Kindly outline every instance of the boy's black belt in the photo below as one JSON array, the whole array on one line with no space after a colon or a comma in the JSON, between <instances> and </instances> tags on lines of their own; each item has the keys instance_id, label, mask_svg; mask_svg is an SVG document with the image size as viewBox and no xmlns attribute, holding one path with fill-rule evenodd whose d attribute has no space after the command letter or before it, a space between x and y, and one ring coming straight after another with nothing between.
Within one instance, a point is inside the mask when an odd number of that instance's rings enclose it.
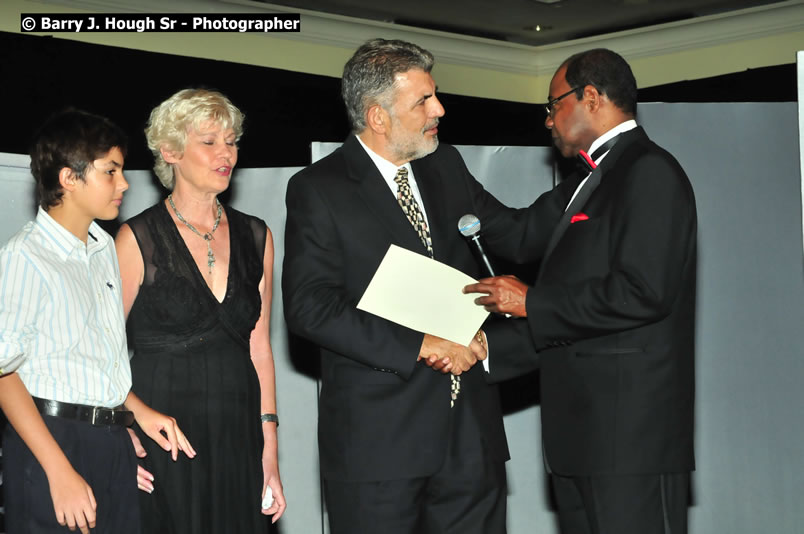
<instances>
[{"instance_id":1,"label":"boy's black belt","mask_svg":"<svg viewBox=\"0 0 804 534\"><path fill-rule=\"evenodd\" d=\"M117 408L107 408L61 402L33 397L34 402L40 412L44 415L48 415L68 419L86 422L97 426L112 425L131 426L134 421L134 416L133 412L126 410L121 406Z\"/></svg>"}]
</instances>

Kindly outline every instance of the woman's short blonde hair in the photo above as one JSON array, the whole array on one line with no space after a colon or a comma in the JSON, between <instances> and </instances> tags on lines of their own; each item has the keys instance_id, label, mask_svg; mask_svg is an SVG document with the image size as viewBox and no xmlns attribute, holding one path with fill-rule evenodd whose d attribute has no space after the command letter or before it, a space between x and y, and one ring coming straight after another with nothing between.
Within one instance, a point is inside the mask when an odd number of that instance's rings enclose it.
<instances>
[{"instance_id":1,"label":"woman's short blonde hair","mask_svg":"<svg viewBox=\"0 0 804 534\"><path fill-rule=\"evenodd\" d=\"M225 96L219 92L202 89L185 89L176 93L152 110L145 132L148 145L155 159L154 171L160 181L167 189L172 190L175 184L175 178L172 166L163 159L161 152L162 148L179 153L183 153L189 128L198 130L202 124L212 121L221 125L224 129L232 128L238 141L243 133L243 113Z\"/></svg>"}]
</instances>

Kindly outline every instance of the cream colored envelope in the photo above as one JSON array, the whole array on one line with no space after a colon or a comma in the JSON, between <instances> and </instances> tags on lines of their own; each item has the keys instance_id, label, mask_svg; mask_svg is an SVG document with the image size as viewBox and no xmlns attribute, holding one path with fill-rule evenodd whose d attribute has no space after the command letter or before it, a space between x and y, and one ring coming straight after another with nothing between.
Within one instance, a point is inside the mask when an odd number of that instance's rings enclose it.
<instances>
[{"instance_id":1,"label":"cream colored envelope","mask_svg":"<svg viewBox=\"0 0 804 534\"><path fill-rule=\"evenodd\" d=\"M477 295L462 293L462 287L476 281L460 271L437 261L392 244L356 307L417 331L437 336L467 346L488 316L488 312L473 302Z\"/></svg>"}]
</instances>

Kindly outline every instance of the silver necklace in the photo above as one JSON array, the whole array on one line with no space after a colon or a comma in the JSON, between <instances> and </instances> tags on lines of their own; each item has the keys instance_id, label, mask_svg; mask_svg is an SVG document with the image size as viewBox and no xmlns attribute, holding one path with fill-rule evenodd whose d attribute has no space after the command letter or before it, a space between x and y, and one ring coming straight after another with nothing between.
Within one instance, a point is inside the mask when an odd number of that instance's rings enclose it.
<instances>
[{"instance_id":1,"label":"silver necklace","mask_svg":"<svg viewBox=\"0 0 804 534\"><path fill-rule=\"evenodd\" d=\"M211 245L211 241L213 238L213 234L218 227L222 214L222 206L219 200L216 197L217 210L216 217L212 229L208 232L204 234L201 233L180 214L173 201L171 192L167 198L169 203L177 218L193 232L206 241L208 250L207 257L207 263L209 270L209 274L212 274L213 267L215 263L215 257Z\"/></svg>"}]
</instances>

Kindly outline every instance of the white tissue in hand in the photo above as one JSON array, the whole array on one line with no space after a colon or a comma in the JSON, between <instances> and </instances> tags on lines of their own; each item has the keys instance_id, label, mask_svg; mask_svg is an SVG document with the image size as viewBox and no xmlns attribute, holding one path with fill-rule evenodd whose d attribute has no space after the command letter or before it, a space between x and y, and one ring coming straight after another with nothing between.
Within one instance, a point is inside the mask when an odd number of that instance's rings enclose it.
<instances>
[{"instance_id":1,"label":"white tissue in hand","mask_svg":"<svg viewBox=\"0 0 804 534\"><path fill-rule=\"evenodd\" d=\"M267 486L262 502L262 509L267 509L271 507L274 501L271 488Z\"/></svg>"}]
</instances>

